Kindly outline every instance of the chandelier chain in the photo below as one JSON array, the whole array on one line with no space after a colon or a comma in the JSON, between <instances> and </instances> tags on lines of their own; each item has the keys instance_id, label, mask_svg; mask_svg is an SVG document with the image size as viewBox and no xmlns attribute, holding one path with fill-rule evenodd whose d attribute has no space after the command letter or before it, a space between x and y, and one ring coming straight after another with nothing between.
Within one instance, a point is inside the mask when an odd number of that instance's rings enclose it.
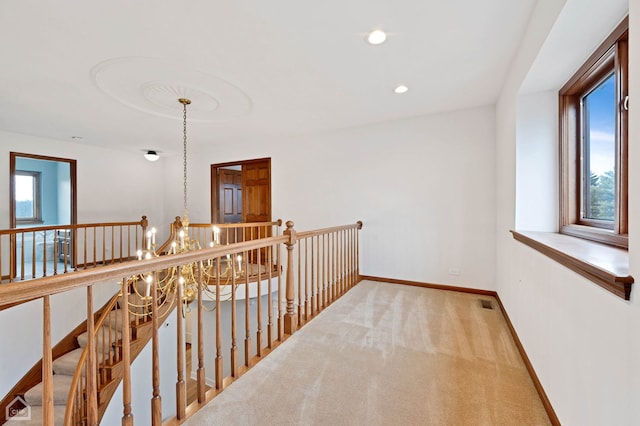
<instances>
[{"instance_id":1,"label":"chandelier chain","mask_svg":"<svg viewBox=\"0 0 640 426\"><path fill-rule=\"evenodd\" d=\"M183 105L183 190L184 204L184 208L185 214L187 211L187 175L187 103L182 101Z\"/></svg>"}]
</instances>

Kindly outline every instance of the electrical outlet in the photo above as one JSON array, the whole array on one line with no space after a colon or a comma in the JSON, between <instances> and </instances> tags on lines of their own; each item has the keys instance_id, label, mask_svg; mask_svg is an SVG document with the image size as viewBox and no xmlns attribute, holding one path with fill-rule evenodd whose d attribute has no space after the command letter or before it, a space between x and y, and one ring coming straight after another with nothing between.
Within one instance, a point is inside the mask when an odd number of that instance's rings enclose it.
<instances>
[{"instance_id":1,"label":"electrical outlet","mask_svg":"<svg viewBox=\"0 0 640 426\"><path fill-rule=\"evenodd\" d=\"M459 268L455 267L450 267L448 273L453 276L458 276L460 275L460 271Z\"/></svg>"}]
</instances>

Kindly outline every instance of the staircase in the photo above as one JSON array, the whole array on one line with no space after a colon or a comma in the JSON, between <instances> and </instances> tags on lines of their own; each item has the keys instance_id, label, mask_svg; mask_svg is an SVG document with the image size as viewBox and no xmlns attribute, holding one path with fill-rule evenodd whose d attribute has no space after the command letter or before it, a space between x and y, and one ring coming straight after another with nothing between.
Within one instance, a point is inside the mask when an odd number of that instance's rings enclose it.
<instances>
[{"instance_id":1,"label":"staircase","mask_svg":"<svg viewBox=\"0 0 640 426\"><path fill-rule=\"evenodd\" d=\"M67 402L75 373L87 343L88 339L88 331L76 336L77 343L79 347L56 359L53 364L54 377L53 375L54 416L56 425L64 423L65 414ZM10 425L42 425L42 383L39 383L24 393L23 399L31 408L31 419L27 422L23 420L14 420L6 423ZM96 342L97 352L113 351L107 339L102 338L98 338ZM111 330L104 330L98 331L98 336L105 336L112 334L115 336L121 336L121 331Z\"/></svg>"},{"instance_id":2,"label":"staircase","mask_svg":"<svg viewBox=\"0 0 640 426\"><path fill-rule=\"evenodd\" d=\"M119 308L118 297L114 297L102 310L103 314L96 320L94 336L96 354L98 398L98 418L101 419L122 378L122 312ZM74 336L77 347L56 358L53 363L53 379L54 419L55 425L65 425L65 417L68 403L72 403L73 407L68 417L72 424L85 424L86 416L86 402L84 397L86 386L86 367L88 330ZM26 391L11 392L5 400L10 396L22 398L18 403L25 402L29 411L22 411L20 416L6 422L6 425L43 425L42 394L43 383L40 382ZM147 317L138 317L130 323L130 356L132 362L150 340L152 335L151 320ZM172 312L172 309L162 315L161 322ZM24 419L28 414L29 420Z\"/></svg>"}]
</instances>

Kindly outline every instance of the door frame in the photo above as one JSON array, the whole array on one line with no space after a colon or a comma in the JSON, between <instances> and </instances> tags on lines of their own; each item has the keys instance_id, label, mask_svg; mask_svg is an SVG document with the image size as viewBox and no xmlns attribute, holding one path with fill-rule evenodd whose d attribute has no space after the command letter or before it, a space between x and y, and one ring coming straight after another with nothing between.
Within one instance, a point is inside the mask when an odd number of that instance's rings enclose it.
<instances>
[{"instance_id":1,"label":"door frame","mask_svg":"<svg viewBox=\"0 0 640 426\"><path fill-rule=\"evenodd\" d=\"M264 157L255 159L236 161L221 163L211 164L210 169L211 205L211 223L217 223L220 217L219 212L220 207L219 202L220 198L219 189L219 182L217 170L221 168L240 165L243 172L244 172L244 165L264 162L268 162L269 168L269 193L271 197L271 157ZM244 221L244 212L246 207L244 186L242 190L243 196L243 223ZM271 199L269 199L268 212L270 219L272 216L272 206Z\"/></svg>"},{"instance_id":2,"label":"door frame","mask_svg":"<svg viewBox=\"0 0 640 426\"><path fill-rule=\"evenodd\" d=\"M77 178L76 174L77 172L77 161L73 159L69 159L63 158L32 154L14 152L10 152L10 177L9 181L10 185L9 195L10 219L10 228L16 228L16 220L15 211L16 207L15 198L15 184L16 162L17 157L49 161L62 162L69 163L70 183L70 199L71 203L70 210L70 224L77 224L77 186L76 188Z\"/></svg>"}]
</instances>

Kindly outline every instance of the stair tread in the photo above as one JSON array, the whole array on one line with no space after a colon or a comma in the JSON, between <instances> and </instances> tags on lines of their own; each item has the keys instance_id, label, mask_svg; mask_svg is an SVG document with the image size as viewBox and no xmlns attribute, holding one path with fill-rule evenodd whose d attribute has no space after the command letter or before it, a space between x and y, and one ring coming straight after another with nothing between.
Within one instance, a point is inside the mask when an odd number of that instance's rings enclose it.
<instances>
[{"instance_id":1,"label":"stair tread","mask_svg":"<svg viewBox=\"0 0 640 426\"><path fill-rule=\"evenodd\" d=\"M115 330L107 326L100 327L105 331L99 330L96 336L96 346L101 349L105 343L111 346L111 343L116 342L121 339L121 333L119 330ZM76 337L76 339L80 347L84 348L88 342L88 332L84 332Z\"/></svg>"},{"instance_id":2,"label":"stair tread","mask_svg":"<svg viewBox=\"0 0 640 426\"><path fill-rule=\"evenodd\" d=\"M74 374L80 358L84 349L82 348L78 348L74 350L67 353L53 361L53 370L56 375L66 375L73 376Z\"/></svg>"},{"instance_id":3,"label":"stair tread","mask_svg":"<svg viewBox=\"0 0 640 426\"><path fill-rule=\"evenodd\" d=\"M104 322L104 326L108 326L116 330L121 331L122 329L122 316L121 309L114 309L108 314Z\"/></svg>"},{"instance_id":4,"label":"stair tread","mask_svg":"<svg viewBox=\"0 0 640 426\"><path fill-rule=\"evenodd\" d=\"M69 375L55 374L53 377L53 390L54 404L58 405L62 405L66 404L73 377ZM24 398L27 403L32 406L42 406L42 393L43 383L39 383L25 393Z\"/></svg>"}]
</instances>

